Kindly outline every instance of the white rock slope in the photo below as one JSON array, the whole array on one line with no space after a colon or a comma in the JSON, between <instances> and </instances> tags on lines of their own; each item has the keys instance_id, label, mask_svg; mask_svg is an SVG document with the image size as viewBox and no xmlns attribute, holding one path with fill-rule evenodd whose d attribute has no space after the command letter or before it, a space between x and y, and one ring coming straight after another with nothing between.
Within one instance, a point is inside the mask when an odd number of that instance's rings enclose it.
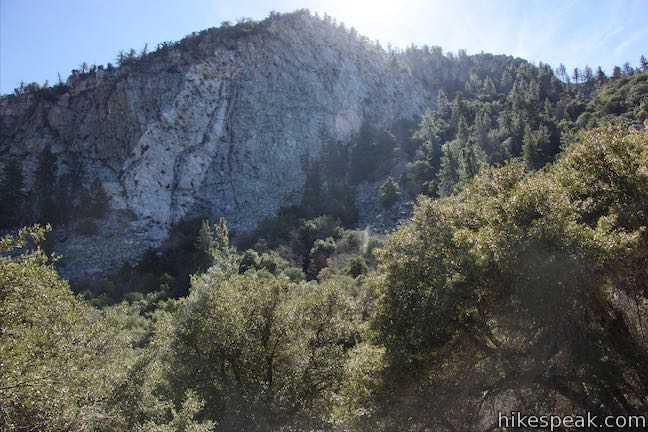
<instances>
[{"instance_id":1,"label":"white rock slope","mask_svg":"<svg viewBox=\"0 0 648 432\"><path fill-rule=\"evenodd\" d=\"M48 100L32 95L0 98L0 157L21 157L26 175L32 172L38 152L49 145L59 157L61 172L65 170L65 163L74 153L82 158L88 183L97 175L106 183L115 209L130 209L136 216L131 235L144 236L154 243L163 237L169 225L189 215L225 216L234 229L247 230L283 205L300 201L305 178L304 160L318 158L325 133L344 141L356 132L364 120L377 124L422 113L432 100L423 88L383 52L364 39L303 13L271 17L258 25L207 31L131 64L72 78L66 94Z\"/></svg>"}]
</instances>

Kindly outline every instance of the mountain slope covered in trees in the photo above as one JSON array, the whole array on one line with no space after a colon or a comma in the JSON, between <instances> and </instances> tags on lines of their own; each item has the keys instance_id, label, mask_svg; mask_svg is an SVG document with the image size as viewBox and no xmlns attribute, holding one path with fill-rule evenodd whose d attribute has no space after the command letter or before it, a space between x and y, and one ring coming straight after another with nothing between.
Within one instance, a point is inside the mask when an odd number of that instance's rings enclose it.
<instances>
[{"instance_id":1,"label":"mountain slope covered in trees","mask_svg":"<svg viewBox=\"0 0 648 432\"><path fill-rule=\"evenodd\" d=\"M99 310L71 293L41 250L0 257L2 305L2 416L8 430L26 430L34 426L42 430L208 430L216 424L227 430L399 429L488 430L495 424L498 411L536 410L561 414L588 411L600 416L645 413L648 345L645 332L647 263L648 137L645 131L628 131L627 126L604 126L579 135L556 164L532 174L519 161L483 170L459 194L439 200L421 197L412 220L392 234L376 254L377 270L329 269L320 271L317 281L298 281L290 271L231 248L225 223L207 231L210 268L193 278L188 297L170 300L167 288ZM3 239L3 252L43 236L41 228Z\"/></svg>"}]
</instances>

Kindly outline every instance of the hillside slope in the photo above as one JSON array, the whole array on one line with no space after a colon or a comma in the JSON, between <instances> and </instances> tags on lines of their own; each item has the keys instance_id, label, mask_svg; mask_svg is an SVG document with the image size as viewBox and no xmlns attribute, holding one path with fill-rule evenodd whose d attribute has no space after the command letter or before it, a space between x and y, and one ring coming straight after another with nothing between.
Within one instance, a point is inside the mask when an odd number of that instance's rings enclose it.
<instances>
[{"instance_id":1,"label":"hillside slope","mask_svg":"<svg viewBox=\"0 0 648 432\"><path fill-rule=\"evenodd\" d=\"M73 75L62 94L49 98L30 93L0 99L1 157L21 160L29 190L40 152L49 147L56 157L58 176L68 171L72 160L78 156L83 166L83 181L86 186L97 176L107 188L113 210L130 210L136 216L129 222L119 218L117 235L146 239L154 244L165 236L169 225L191 215L226 217L233 228L244 231L253 228L262 217L274 214L280 206L300 200L305 180L304 161L318 157L326 134L343 141L359 130L362 121L385 122L397 115L408 118L422 113L431 100L428 93L399 66L389 62L385 53L364 40L303 13L269 17L261 23L207 31L118 68ZM66 250L67 257L75 250Z\"/></svg>"}]
</instances>

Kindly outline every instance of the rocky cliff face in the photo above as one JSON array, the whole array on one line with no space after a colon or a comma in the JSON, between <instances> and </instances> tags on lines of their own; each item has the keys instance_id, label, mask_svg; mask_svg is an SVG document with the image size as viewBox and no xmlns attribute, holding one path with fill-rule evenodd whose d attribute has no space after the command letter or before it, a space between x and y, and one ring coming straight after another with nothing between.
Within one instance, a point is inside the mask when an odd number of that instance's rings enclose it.
<instances>
[{"instance_id":1,"label":"rocky cliff face","mask_svg":"<svg viewBox=\"0 0 648 432\"><path fill-rule=\"evenodd\" d=\"M74 154L82 159L86 182L98 177L104 181L115 210L128 210L134 216L104 233L155 244L164 237L170 224L190 215L224 216L235 230L251 230L261 218L273 214L280 206L300 201L305 178L305 160L319 158L325 134L346 142L365 121L380 123L399 117L410 117L421 113L433 101L419 83L366 40L304 13L274 16L254 26L210 30L119 68L72 76L65 93L48 99L29 94L0 98L1 158L16 157L23 161L23 169L29 185L38 153L48 145L58 157L60 173L66 171L66 163ZM113 258L111 252L97 253L97 265ZM62 250L72 260L84 250Z\"/></svg>"}]
</instances>

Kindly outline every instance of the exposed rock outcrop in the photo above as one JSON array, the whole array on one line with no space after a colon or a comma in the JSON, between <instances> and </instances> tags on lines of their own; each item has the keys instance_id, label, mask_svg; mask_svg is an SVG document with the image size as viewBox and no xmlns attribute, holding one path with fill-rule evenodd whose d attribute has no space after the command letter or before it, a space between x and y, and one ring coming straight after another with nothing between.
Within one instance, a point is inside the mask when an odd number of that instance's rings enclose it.
<instances>
[{"instance_id":1,"label":"exposed rock outcrop","mask_svg":"<svg viewBox=\"0 0 648 432\"><path fill-rule=\"evenodd\" d=\"M135 60L126 59L120 67L73 74L61 91L28 93L0 97L0 161L15 157L22 162L27 185L30 189L39 153L48 146L58 157L58 174L65 173L72 159L79 158L84 168L84 182L88 184L96 177L102 180L110 197L114 214L100 229L100 238L130 238L138 245L156 246L165 236L170 225L186 217L225 217L232 228L240 232L252 229L262 218L274 214L280 207L301 201L308 161L318 159L328 136L348 144L363 122L384 126L396 118L413 118L434 104L439 82L413 77L405 65L413 62L404 55L401 62L362 36L304 12L282 15L275 14L260 23L247 23L202 31ZM61 271L73 276L75 269L87 266L69 264L84 258L84 248L65 246L75 243L72 227L59 228L60 250L65 257ZM113 261L129 253L113 254L109 247L93 249L91 268L114 267ZM133 248L132 256L142 252L141 247Z\"/></svg>"},{"instance_id":2,"label":"exposed rock outcrop","mask_svg":"<svg viewBox=\"0 0 648 432\"><path fill-rule=\"evenodd\" d=\"M4 96L0 101L2 157L19 157L29 184L38 153L48 145L58 156L60 173L66 169L65 162L75 154L81 158L88 183L97 175L110 193L113 209L128 209L137 215L137 227L125 225L134 237L147 237L152 244L164 237L168 225L190 215L225 216L233 228L243 231L253 228L260 219L274 213L280 206L300 201L305 178L304 161L319 157L324 133L344 141L357 131L363 121L386 122L397 116L410 117L421 113L433 100L415 79L369 42L302 12L272 17L249 28L212 29L122 67L71 77L67 93L53 98L40 98L36 95ZM63 254L84 253L63 248Z\"/></svg>"}]
</instances>

